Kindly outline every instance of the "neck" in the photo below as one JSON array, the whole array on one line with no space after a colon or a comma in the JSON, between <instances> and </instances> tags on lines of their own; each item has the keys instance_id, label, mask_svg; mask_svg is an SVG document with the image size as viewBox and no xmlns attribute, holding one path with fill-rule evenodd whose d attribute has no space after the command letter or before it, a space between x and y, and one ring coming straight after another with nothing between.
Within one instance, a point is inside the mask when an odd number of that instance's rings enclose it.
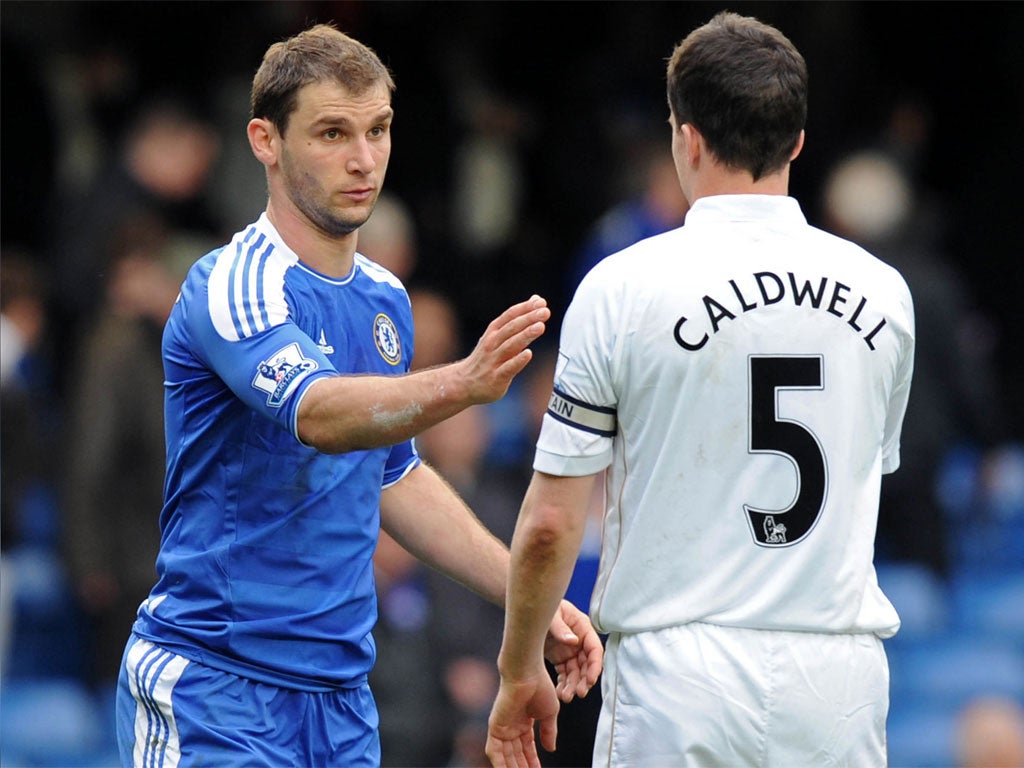
<instances>
[{"instance_id":1,"label":"neck","mask_svg":"<svg viewBox=\"0 0 1024 768\"><path fill-rule=\"evenodd\" d=\"M731 170L716 163L698 175L693 181L691 203L702 197L721 195L751 194L788 196L789 176L789 165L785 166L781 171L761 178L755 181L749 172Z\"/></svg>"},{"instance_id":2,"label":"neck","mask_svg":"<svg viewBox=\"0 0 1024 768\"><path fill-rule=\"evenodd\" d=\"M301 261L311 268L329 277L341 278L346 276L351 272L357 240L357 230L338 237L332 237L315 228L310 221L293 206L286 204L275 204L273 196L266 207L267 216L289 248L296 253Z\"/></svg>"}]
</instances>

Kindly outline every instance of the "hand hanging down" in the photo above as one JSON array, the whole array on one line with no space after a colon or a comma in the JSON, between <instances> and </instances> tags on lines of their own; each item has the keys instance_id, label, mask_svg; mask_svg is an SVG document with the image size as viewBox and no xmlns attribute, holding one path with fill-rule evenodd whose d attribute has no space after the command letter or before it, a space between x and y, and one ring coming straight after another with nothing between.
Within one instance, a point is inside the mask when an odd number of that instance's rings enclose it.
<instances>
[{"instance_id":1,"label":"hand hanging down","mask_svg":"<svg viewBox=\"0 0 1024 768\"><path fill-rule=\"evenodd\" d=\"M502 681L489 719L486 752L494 767L540 768L533 726L539 723L539 737L543 749L554 751L556 744L559 699L568 703L576 696L584 697L602 670L604 650L601 641L586 615L558 596L564 595L580 548L595 475L565 478L535 472L518 520L512 543L505 630L498 666ZM552 683L543 658L554 664L558 679ZM555 617L544 636L544 617L552 615L554 605ZM570 634L580 639L572 643Z\"/></svg>"}]
</instances>

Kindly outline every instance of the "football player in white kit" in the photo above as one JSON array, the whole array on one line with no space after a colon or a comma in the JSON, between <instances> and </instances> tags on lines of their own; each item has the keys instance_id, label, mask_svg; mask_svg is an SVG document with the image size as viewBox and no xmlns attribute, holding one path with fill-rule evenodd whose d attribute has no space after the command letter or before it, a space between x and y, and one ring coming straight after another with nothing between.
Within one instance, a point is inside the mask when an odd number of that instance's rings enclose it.
<instances>
[{"instance_id":1,"label":"football player in white kit","mask_svg":"<svg viewBox=\"0 0 1024 768\"><path fill-rule=\"evenodd\" d=\"M900 430L910 387L914 346L913 308L908 289L900 274L859 247L808 225L796 200L788 196L789 167L803 145L808 74L802 56L779 31L754 19L723 12L682 41L671 56L667 76L672 152L690 209L683 227L648 239L603 260L583 280L564 318L553 394L537 445L533 475L513 541L505 633L498 662L502 684L490 717L487 752L494 765L539 765L532 727L538 723L542 747L554 749L558 703L541 655L547 622L571 577L595 477L606 469L602 558L590 609L594 625L608 636L594 764L602 766L880 766L886 763L885 724L888 707L888 665L881 641L899 629L897 614L878 586L872 560L881 476L898 468Z\"/></svg>"}]
</instances>

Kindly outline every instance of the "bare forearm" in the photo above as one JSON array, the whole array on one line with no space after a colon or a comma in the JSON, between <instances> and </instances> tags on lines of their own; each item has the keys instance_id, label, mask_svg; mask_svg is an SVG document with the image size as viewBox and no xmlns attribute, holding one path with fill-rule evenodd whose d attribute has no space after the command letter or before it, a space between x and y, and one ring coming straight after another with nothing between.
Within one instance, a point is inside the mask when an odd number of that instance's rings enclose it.
<instances>
[{"instance_id":1,"label":"bare forearm","mask_svg":"<svg viewBox=\"0 0 1024 768\"><path fill-rule=\"evenodd\" d=\"M335 453L392 445L410 438L471 405L492 402L505 394L512 380L532 358L528 345L543 333L550 313L543 298L535 296L510 308L489 324L471 354L458 362L402 376L340 376L316 381L305 393L298 413L298 433L303 442L324 452Z\"/></svg>"},{"instance_id":2,"label":"bare forearm","mask_svg":"<svg viewBox=\"0 0 1024 768\"><path fill-rule=\"evenodd\" d=\"M499 664L503 676L514 679L534 669L537 659L541 658L550 621L567 589L579 551L585 526L586 509L593 478L550 478L536 474L527 493L513 539L509 575L506 624Z\"/></svg>"},{"instance_id":3,"label":"bare forearm","mask_svg":"<svg viewBox=\"0 0 1024 768\"><path fill-rule=\"evenodd\" d=\"M421 432L473 404L470 393L459 373L458 363L400 376L339 376L315 382L307 392L300 407L298 422L299 435L303 442L327 453L339 453L391 445L410 439Z\"/></svg>"},{"instance_id":4,"label":"bare forearm","mask_svg":"<svg viewBox=\"0 0 1024 768\"><path fill-rule=\"evenodd\" d=\"M417 468L395 486L385 491L381 502L382 526L406 549L419 559L497 605L504 607L509 558L506 546L485 528L449 485L431 468L425 465Z\"/></svg>"}]
</instances>

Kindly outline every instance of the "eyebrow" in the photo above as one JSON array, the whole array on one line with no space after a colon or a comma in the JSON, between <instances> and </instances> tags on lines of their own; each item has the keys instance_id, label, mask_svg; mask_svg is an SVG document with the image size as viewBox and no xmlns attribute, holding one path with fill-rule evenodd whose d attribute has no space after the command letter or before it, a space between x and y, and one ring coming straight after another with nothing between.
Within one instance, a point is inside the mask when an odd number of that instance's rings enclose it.
<instances>
[{"instance_id":1,"label":"eyebrow","mask_svg":"<svg viewBox=\"0 0 1024 768\"><path fill-rule=\"evenodd\" d=\"M332 125L348 128L353 127L353 121L347 117L327 114L314 121L313 126L318 127ZM369 122L373 125L383 122L387 122L393 119L394 111L390 106L378 112Z\"/></svg>"}]
</instances>

